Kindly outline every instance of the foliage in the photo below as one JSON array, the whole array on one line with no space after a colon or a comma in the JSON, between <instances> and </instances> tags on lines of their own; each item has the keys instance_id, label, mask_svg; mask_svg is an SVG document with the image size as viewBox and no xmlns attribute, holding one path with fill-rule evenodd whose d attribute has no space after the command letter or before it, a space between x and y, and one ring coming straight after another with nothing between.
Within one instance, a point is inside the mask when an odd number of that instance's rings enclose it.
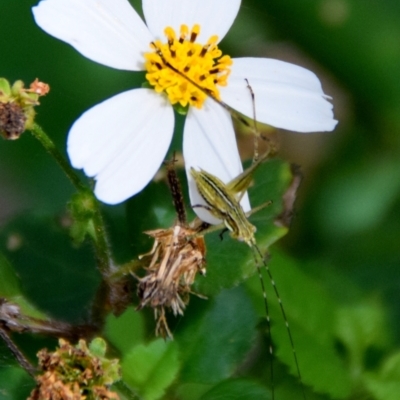
<instances>
[{"instance_id":1,"label":"foliage","mask_svg":"<svg viewBox=\"0 0 400 400\"><path fill-rule=\"evenodd\" d=\"M224 44L230 55L271 56L302 64L325 75L324 90L332 94L339 125L334 133L309 135L280 133L282 144L281 156L262 165L255 175L249 196L254 207L272 199L272 205L251 216L260 248L271 253L269 265L289 320L307 400L348 399L397 400L400 377L399 317L400 313L400 261L398 241L400 232L399 141L400 120L399 49L400 6L393 0L361 2L354 0L244 0L237 20ZM166 315L175 341L156 339L152 309L134 310L139 302L134 292L127 308L119 317L95 310L102 293L102 275L98 268L98 243L94 228L98 210L79 207L77 192L37 141L26 132L17 142L0 142L1 225L0 238L0 296L16 306L25 318L12 320L22 328L10 336L33 365L40 348L56 349L56 340L36 333L24 333L26 326L41 333L39 320L59 321L74 337L75 329L95 319L108 346L108 358L120 358L123 380L111 387L123 399L271 399L269 340L262 293L250 248L216 232L206 235L206 276L197 276L193 292L207 298L192 296L183 316ZM76 118L93 104L144 81L140 74L118 71L90 62L69 47L47 36L35 26L29 10L37 0L15 0L0 3L3 33L0 38L1 75L11 82L20 79L29 83L37 77L51 85L51 93L40 101L37 119L64 154L66 132ZM167 186L163 180L153 183L123 206L101 206L115 264L124 267L152 248L152 241L142 231L170 227L176 218ZM276 400L303 398L282 313L267 275L263 271L272 323L271 334L275 352L273 367ZM27 399L36 382L19 366L6 345L0 341L0 398ZM291 229L276 225L275 220L282 211L282 196L293 180L289 160L302 165L305 172ZM170 151L180 150L181 140L177 134ZM129 284L136 285L132 275Z\"/></svg>"}]
</instances>

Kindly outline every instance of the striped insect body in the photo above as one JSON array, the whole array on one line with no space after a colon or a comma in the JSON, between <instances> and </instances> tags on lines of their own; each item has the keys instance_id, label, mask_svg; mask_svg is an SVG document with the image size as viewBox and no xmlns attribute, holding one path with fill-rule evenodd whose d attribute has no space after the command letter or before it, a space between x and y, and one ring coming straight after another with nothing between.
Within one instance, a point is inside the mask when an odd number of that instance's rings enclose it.
<instances>
[{"instance_id":1,"label":"striped insect body","mask_svg":"<svg viewBox=\"0 0 400 400\"><path fill-rule=\"evenodd\" d=\"M198 205L198 207L204 207L212 214L219 219L221 219L233 238L248 243L252 243L255 241L254 234L256 227L249 222L243 210L235 196L231 193L219 179L203 170L197 171L192 168L191 173L196 182L199 192L208 206Z\"/></svg>"}]
</instances>

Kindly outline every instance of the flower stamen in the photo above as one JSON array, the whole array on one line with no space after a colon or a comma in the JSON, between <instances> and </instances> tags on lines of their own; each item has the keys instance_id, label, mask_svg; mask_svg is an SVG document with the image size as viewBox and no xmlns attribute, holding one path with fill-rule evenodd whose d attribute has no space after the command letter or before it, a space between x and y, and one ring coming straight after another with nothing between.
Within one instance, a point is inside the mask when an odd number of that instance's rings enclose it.
<instances>
[{"instance_id":1,"label":"flower stamen","mask_svg":"<svg viewBox=\"0 0 400 400\"><path fill-rule=\"evenodd\" d=\"M166 93L172 105L179 103L183 108L189 105L201 108L207 96L211 96L218 101L221 101L217 85L226 86L232 61L229 56L223 55L217 44L218 39L216 35L211 36L204 46L195 42L200 32L200 26L196 23L190 31L187 25L181 25L179 39L173 28L167 27L164 32L167 39L167 44L158 40L150 44L153 51L145 54L145 66L147 71L146 78L158 93Z\"/></svg>"}]
</instances>

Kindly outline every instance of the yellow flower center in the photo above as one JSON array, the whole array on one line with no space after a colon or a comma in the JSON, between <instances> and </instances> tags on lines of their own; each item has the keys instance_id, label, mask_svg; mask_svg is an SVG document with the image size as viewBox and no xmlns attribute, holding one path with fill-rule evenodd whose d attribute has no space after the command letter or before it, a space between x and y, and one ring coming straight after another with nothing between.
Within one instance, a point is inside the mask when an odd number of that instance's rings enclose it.
<instances>
[{"instance_id":1,"label":"yellow flower center","mask_svg":"<svg viewBox=\"0 0 400 400\"><path fill-rule=\"evenodd\" d=\"M153 51L145 54L145 67L147 71L146 78L158 93L165 92L173 105L177 103L184 107L190 104L200 109L208 95L220 100L220 95L217 85L226 86L230 71L229 66L233 64L230 57L223 54L216 44L218 39L217 35L211 36L205 45L194 43L200 32L200 26L196 24L191 30L185 25L181 25L179 38L171 27L167 27L164 32L167 38L167 43L162 43L159 39L151 44Z\"/></svg>"}]
</instances>

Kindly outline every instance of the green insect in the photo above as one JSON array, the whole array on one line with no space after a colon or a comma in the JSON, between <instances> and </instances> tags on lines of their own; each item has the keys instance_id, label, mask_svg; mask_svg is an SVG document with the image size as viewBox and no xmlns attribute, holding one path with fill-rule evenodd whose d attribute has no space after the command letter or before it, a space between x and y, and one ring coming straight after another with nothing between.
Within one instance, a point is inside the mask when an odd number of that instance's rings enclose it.
<instances>
[{"instance_id":1,"label":"green insect","mask_svg":"<svg viewBox=\"0 0 400 400\"><path fill-rule=\"evenodd\" d=\"M207 210L215 217L222 221L224 226L229 230L232 238L245 242L252 250L261 284L266 312L266 317L269 333L270 331L270 321L267 298L264 281L261 272L259 260L266 269L280 306L281 312L284 319L292 349L293 355L302 389L304 400L306 398L297 357L291 332L284 308L277 288L271 272L266 262L264 257L256 243L255 235L256 227L249 222L247 218L249 215L269 205L272 202L268 202L254 209L250 212L246 214L240 204L241 199L252 181L252 176L255 170L268 158L269 152L263 155L246 170L227 184L223 183L219 178L203 170L197 171L192 167L190 171L199 192L206 204L192 206L203 208ZM210 228L212 230L219 229L221 225ZM274 400L274 387L272 387L272 399ZM270 346L270 354L273 355L273 348ZM271 367L271 378L273 378L273 371Z\"/></svg>"},{"instance_id":2,"label":"green insect","mask_svg":"<svg viewBox=\"0 0 400 400\"><path fill-rule=\"evenodd\" d=\"M259 160L242 173L227 184L225 184L217 177L203 170L197 171L192 167L190 172L196 183L197 189L207 205L197 205L193 206L207 209L211 214L222 221L231 234L232 238L245 242L251 247L256 245L254 234L257 228L249 222L245 213L240 204L240 201L251 182L253 173L261 163L265 161L269 154L267 151ZM268 206L269 202L261 207Z\"/></svg>"}]
</instances>

